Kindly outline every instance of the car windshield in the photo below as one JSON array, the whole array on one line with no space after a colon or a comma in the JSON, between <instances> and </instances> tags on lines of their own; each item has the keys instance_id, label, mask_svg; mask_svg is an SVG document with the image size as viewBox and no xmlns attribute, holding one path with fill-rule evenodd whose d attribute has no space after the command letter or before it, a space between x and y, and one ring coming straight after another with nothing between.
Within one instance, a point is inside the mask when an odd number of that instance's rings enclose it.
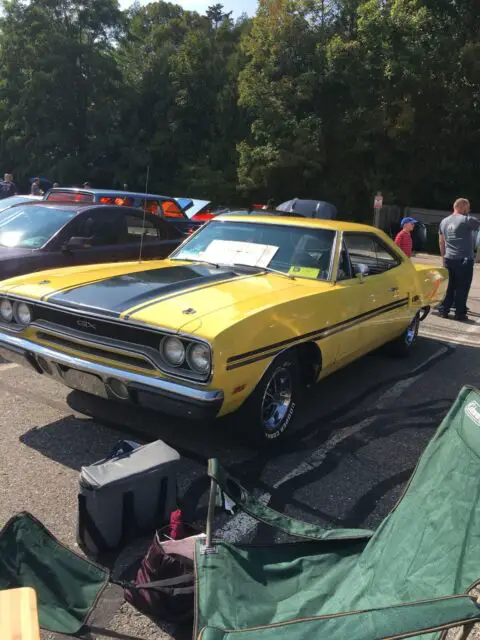
<instances>
[{"instance_id":1,"label":"car windshield","mask_svg":"<svg viewBox=\"0 0 480 640\"><path fill-rule=\"evenodd\" d=\"M32 202L35 199L22 196L12 196L7 198L0 200L0 212L5 210L15 205L22 203Z\"/></svg>"},{"instance_id":2,"label":"car windshield","mask_svg":"<svg viewBox=\"0 0 480 640\"><path fill-rule=\"evenodd\" d=\"M233 222L225 220L216 220L209 223L171 255L171 259L213 263L219 265L242 265L275 270L296 277L323 280L328 279L335 232L327 229L315 229L307 227L288 225L264 224L256 222Z\"/></svg>"},{"instance_id":3,"label":"car windshield","mask_svg":"<svg viewBox=\"0 0 480 640\"><path fill-rule=\"evenodd\" d=\"M42 246L65 224L76 215L76 210L61 209L37 205L17 206L0 212L0 246L37 249Z\"/></svg>"}]
</instances>

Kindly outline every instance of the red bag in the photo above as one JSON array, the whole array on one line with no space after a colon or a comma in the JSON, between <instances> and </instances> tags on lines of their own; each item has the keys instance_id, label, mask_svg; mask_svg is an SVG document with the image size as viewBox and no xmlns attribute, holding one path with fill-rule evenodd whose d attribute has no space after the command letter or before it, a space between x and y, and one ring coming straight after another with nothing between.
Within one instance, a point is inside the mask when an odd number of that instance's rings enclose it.
<instances>
[{"instance_id":1,"label":"red bag","mask_svg":"<svg viewBox=\"0 0 480 640\"><path fill-rule=\"evenodd\" d=\"M189 557L194 545L194 536L180 540L163 542L161 536L163 530L159 530L155 535L137 573L134 583L125 586L125 599L140 611L150 617L171 622L181 622L189 620L193 617L194 605L194 584L193 557ZM165 551L165 545L175 551L171 554ZM185 549L185 555L181 553Z\"/></svg>"}]
</instances>

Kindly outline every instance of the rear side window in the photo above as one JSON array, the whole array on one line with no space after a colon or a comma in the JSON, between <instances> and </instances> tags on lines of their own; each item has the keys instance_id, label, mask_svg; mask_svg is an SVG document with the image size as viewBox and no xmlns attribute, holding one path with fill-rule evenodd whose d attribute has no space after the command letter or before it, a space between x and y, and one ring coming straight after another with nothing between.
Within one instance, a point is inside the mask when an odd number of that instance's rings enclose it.
<instances>
[{"instance_id":1,"label":"rear side window","mask_svg":"<svg viewBox=\"0 0 480 640\"><path fill-rule=\"evenodd\" d=\"M183 219L186 217L179 205L175 201L165 201L161 202L161 207L163 211L164 218L172 218Z\"/></svg>"},{"instance_id":2,"label":"rear side window","mask_svg":"<svg viewBox=\"0 0 480 640\"><path fill-rule=\"evenodd\" d=\"M163 214L163 217L169 219L173 218L180 219L185 219L186 217L179 205L174 201L166 201L154 199L140 199L139 208L144 209L148 212L155 215L159 215Z\"/></svg>"},{"instance_id":3,"label":"rear side window","mask_svg":"<svg viewBox=\"0 0 480 640\"><path fill-rule=\"evenodd\" d=\"M49 201L68 202L93 202L94 198L93 194L89 193L82 193L67 191L55 191L49 193L45 199Z\"/></svg>"},{"instance_id":4,"label":"rear side window","mask_svg":"<svg viewBox=\"0 0 480 640\"><path fill-rule=\"evenodd\" d=\"M119 206L134 206L134 200L132 197L120 196L102 196L98 199L100 204L107 204Z\"/></svg>"},{"instance_id":5,"label":"rear side window","mask_svg":"<svg viewBox=\"0 0 480 640\"><path fill-rule=\"evenodd\" d=\"M143 223L143 216L137 216L133 214L127 214L125 217L127 222L128 234L130 241L134 242L140 239L143 233L144 242L160 240L160 235L155 223L146 217Z\"/></svg>"},{"instance_id":6,"label":"rear side window","mask_svg":"<svg viewBox=\"0 0 480 640\"><path fill-rule=\"evenodd\" d=\"M372 235L368 234L344 234L344 240L350 259L355 272L355 267L359 264L365 264L368 268L368 275L374 275L383 273L399 265L401 261L398 256L382 243L379 239Z\"/></svg>"}]
</instances>

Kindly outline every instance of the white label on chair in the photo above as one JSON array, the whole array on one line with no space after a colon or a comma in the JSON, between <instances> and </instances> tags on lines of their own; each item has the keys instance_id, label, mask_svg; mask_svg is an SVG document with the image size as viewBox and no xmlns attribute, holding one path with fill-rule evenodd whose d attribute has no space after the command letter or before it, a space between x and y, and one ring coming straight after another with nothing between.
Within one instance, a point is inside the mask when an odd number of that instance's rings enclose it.
<instances>
[{"instance_id":1,"label":"white label on chair","mask_svg":"<svg viewBox=\"0 0 480 640\"><path fill-rule=\"evenodd\" d=\"M477 401L472 401L466 406L465 410L465 414L471 418L479 427L480 425L480 403Z\"/></svg>"}]
</instances>

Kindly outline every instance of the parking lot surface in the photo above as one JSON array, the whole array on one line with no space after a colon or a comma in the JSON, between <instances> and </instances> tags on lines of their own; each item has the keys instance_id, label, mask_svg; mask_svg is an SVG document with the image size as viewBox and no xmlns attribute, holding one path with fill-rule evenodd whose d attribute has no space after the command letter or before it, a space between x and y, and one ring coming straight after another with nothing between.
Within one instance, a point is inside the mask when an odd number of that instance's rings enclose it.
<instances>
[{"instance_id":1,"label":"parking lot surface","mask_svg":"<svg viewBox=\"0 0 480 640\"><path fill-rule=\"evenodd\" d=\"M422 451L463 385L480 386L480 265L477 265L470 301L471 321L463 324L432 315L423 323L417 348L410 358L398 361L376 353L366 357L321 382L310 396L293 433L269 452L256 452L233 439L227 418L214 425L196 424L109 402L69 390L9 362L0 363L0 526L18 511L29 510L66 544L76 549L75 534L78 479L80 468L105 456L115 442L127 436L142 442L160 438L181 452L179 491L188 521L204 523L207 493L206 460L216 456L234 475L276 509L328 527L376 527L397 500ZM156 639L189 637L188 630L165 626L159 627L125 603L111 621L109 628L126 638ZM248 516L219 513L216 525L217 534L233 541L272 541L279 538L274 531L255 524ZM128 550L129 558L139 554L142 541ZM126 557L119 557L119 566L127 562Z\"/></svg>"}]
</instances>

